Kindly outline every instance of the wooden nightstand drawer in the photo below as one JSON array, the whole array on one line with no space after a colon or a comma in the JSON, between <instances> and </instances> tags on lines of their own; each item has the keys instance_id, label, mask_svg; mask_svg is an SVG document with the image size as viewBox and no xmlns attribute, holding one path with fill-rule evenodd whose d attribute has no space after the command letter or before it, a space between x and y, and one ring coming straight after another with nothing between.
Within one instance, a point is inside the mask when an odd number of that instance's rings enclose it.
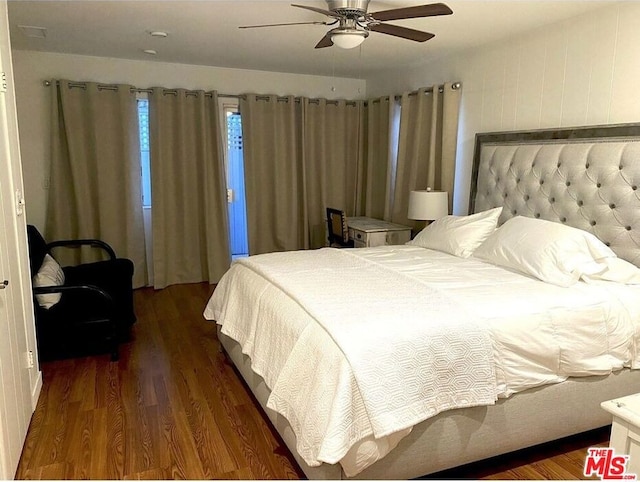
<instances>
[{"instance_id":1,"label":"wooden nightstand drawer","mask_svg":"<svg viewBox=\"0 0 640 482\"><path fill-rule=\"evenodd\" d=\"M403 231L390 231L386 233L386 237L385 244L388 245L399 245L407 243L411 238L411 231L412 230L408 229Z\"/></svg>"},{"instance_id":2,"label":"wooden nightstand drawer","mask_svg":"<svg viewBox=\"0 0 640 482\"><path fill-rule=\"evenodd\" d=\"M357 230L350 230L350 237L354 242L367 243L367 237L368 233Z\"/></svg>"},{"instance_id":3,"label":"wooden nightstand drawer","mask_svg":"<svg viewBox=\"0 0 640 482\"><path fill-rule=\"evenodd\" d=\"M362 217L356 217L354 218L348 218L348 229L349 237L354 243L354 247L358 248L363 247L369 247L404 244L410 240L411 232L411 227L400 225L370 218Z\"/></svg>"},{"instance_id":4,"label":"wooden nightstand drawer","mask_svg":"<svg viewBox=\"0 0 640 482\"><path fill-rule=\"evenodd\" d=\"M362 241L360 241L354 240L354 248L362 248L367 247L367 246L366 242Z\"/></svg>"}]
</instances>

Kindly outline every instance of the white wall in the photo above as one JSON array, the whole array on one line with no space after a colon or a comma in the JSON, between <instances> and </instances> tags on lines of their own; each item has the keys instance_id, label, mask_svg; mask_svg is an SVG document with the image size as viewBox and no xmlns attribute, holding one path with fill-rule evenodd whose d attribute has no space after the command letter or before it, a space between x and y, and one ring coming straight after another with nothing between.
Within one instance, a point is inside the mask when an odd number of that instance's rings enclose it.
<instances>
[{"instance_id":1,"label":"white wall","mask_svg":"<svg viewBox=\"0 0 640 482\"><path fill-rule=\"evenodd\" d=\"M106 83L126 83L142 88L154 86L211 90L227 94L236 94L248 92L298 95L311 97L359 99L364 98L366 93L366 84L364 80L234 69L178 64L105 58L15 50L13 56L23 170L28 221L42 229L45 223L47 192L46 185L49 175L49 134L50 98L48 88L43 86L43 80L59 78L81 81L94 81Z\"/></svg>"},{"instance_id":2,"label":"white wall","mask_svg":"<svg viewBox=\"0 0 640 482\"><path fill-rule=\"evenodd\" d=\"M526 130L541 128L640 122L640 2L619 2L598 10L512 38L459 53L427 65L416 66L403 72L396 71L367 79L367 92L370 97L391 93L396 93L446 81L462 81L463 87L458 150L454 212L467 213L470 177L475 134L479 132Z\"/></svg>"}]
</instances>

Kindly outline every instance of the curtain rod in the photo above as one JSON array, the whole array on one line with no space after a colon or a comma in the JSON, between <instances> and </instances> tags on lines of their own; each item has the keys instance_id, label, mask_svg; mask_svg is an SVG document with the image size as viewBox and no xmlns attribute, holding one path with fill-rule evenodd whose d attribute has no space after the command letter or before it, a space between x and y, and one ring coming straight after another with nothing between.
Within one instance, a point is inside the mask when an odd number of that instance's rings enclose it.
<instances>
[{"instance_id":1,"label":"curtain rod","mask_svg":"<svg viewBox=\"0 0 640 482\"><path fill-rule=\"evenodd\" d=\"M451 84L451 89L453 90L457 90L461 88L461 84L460 82L456 82ZM418 94L420 92L419 90L415 90L408 93L409 96L413 96ZM432 93L433 91L433 87L430 87L423 90L424 93ZM443 93L444 91L444 86L439 86L438 89L439 93ZM402 95L396 95L394 96L395 100L400 100L402 97Z\"/></svg>"},{"instance_id":2,"label":"curtain rod","mask_svg":"<svg viewBox=\"0 0 640 482\"><path fill-rule=\"evenodd\" d=\"M246 100L246 94L226 94L218 93L218 97L236 98ZM98 84L98 89L116 91L119 86L107 84ZM153 93L153 89L145 89L132 87L129 92L136 93ZM69 82L69 87L85 88L87 83L81 82ZM461 88L461 82L456 82L450 85L452 90L457 90ZM173 89L165 89L163 94L177 95L177 90ZM268 100L272 96L264 95L257 95L256 100ZM289 97L284 97L278 96L276 101L288 101ZM186 90L186 95L197 95L197 91ZM52 85L51 80L45 80L42 84L47 87ZM352 106L357 105L356 101L347 101L346 105ZM418 95L419 90L408 92L409 96ZM425 93L433 93L433 86L424 90ZM400 100L403 95L396 95L392 97L396 100ZM318 103L319 99L310 99L310 103ZM444 87L440 86L438 89L440 93L444 92ZM337 103L338 101L329 100L328 103L333 104ZM211 97L213 93L205 93L205 96ZM300 98L295 96L295 102L299 102ZM379 101L377 100L366 101L365 99L364 103ZM59 85L58 80L55 85Z\"/></svg>"},{"instance_id":3,"label":"curtain rod","mask_svg":"<svg viewBox=\"0 0 640 482\"><path fill-rule=\"evenodd\" d=\"M118 85L103 84L98 84L97 86L99 90L103 90L118 91ZM246 99L246 94L228 94L218 93L219 97ZM153 89L147 88L148 89L131 87L130 90L131 93L153 93ZM86 83L84 82L69 82L69 88L86 88ZM177 89L164 89L164 94L177 95ZM265 95L256 95L256 100L268 100L273 96ZM279 102L287 102L289 97L276 96L276 100ZM190 90L186 90L186 95L197 95L197 91ZM345 101L347 106L354 106L358 104L354 101ZM52 85L51 80L45 80L42 84L47 87ZM310 103L318 104L320 99L309 99ZM327 104L337 104L338 100L327 100ZM300 98L298 97L294 98L295 103L300 103ZM205 96L211 97L213 93L205 93ZM55 85L59 85L58 80Z\"/></svg>"},{"instance_id":4,"label":"curtain rod","mask_svg":"<svg viewBox=\"0 0 640 482\"><path fill-rule=\"evenodd\" d=\"M397 101L402 99L402 95L389 95L385 96L380 97L382 98L373 99L365 101L365 103L375 103L379 102L384 99L390 99L392 98ZM462 85L461 82L456 82L451 84L451 89L456 90L460 89ZM433 87L430 87L423 90L424 94L433 93ZM417 95L421 91L417 90L415 91L411 91L406 95L413 96ZM444 91L444 86L439 86L438 91L443 94Z\"/></svg>"},{"instance_id":5,"label":"curtain rod","mask_svg":"<svg viewBox=\"0 0 640 482\"><path fill-rule=\"evenodd\" d=\"M256 100L270 100L272 96L268 95L255 95ZM276 96L276 102L288 102L291 97ZM357 106L359 101L352 101L344 100L346 106ZM311 104L319 104L321 99L315 98L311 98L307 100ZM337 105L339 102L339 100L331 100L325 99L326 104L333 105ZM246 94L236 95L235 97L246 100L247 96ZM300 97L294 97L294 103L300 103L301 99ZM367 103L364 100L360 102ZM223 96L222 93L218 95Z\"/></svg>"},{"instance_id":6,"label":"curtain rod","mask_svg":"<svg viewBox=\"0 0 640 482\"><path fill-rule=\"evenodd\" d=\"M97 84L99 90L105 90L118 91L118 85L105 84ZM147 88L140 88L130 87L130 93L153 93L153 89ZM74 88L86 88L86 82L69 82L69 87ZM232 94L218 94L219 97L241 98L243 96ZM177 89L165 89L164 93L168 94L177 95ZM46 87L52 86L52 82L49 80L45 80L42 84ZM187 95L196 95L197 91L185 89ZM205 96L211 97L213 93L205 93ZM60 85L58 81L55 81L56 85Z\"/></svg>"}]
</instances>

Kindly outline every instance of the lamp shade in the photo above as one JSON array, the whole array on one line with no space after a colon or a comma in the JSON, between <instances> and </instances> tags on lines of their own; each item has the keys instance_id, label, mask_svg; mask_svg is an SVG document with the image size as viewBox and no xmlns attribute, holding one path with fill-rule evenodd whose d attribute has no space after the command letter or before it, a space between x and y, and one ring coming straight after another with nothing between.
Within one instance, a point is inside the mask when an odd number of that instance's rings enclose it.
<instances>
[{"instance_id":1,"label":"lamp shade","mask_svg":"<svg viewBox=\"0 0 640 482\"><path fill-rule=\"evenodd\" d=\"M443 191L421 190L423 191L411 191L409 198L408 218L415 220L435 220L448 214L448 193Z\"/></svg>"},{"instance_id":2,"label":"lamp shade","mask_svg":"<svg viewBox=\"0 0 640 482\"><path fill-rule=\"evenodd\" d=\"M350 49L358 46L368 37L368 32L364 30L354 29L333 29L330 33L332 42L339 47L345 49Z\"/></svg>"}]
</instances>

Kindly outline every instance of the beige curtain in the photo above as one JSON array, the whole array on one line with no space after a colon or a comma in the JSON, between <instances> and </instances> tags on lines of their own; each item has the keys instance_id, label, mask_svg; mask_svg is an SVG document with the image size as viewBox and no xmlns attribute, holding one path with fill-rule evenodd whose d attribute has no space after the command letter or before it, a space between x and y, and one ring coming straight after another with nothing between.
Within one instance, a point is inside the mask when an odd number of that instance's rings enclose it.
<instances>
[{"instance_id":1,"label":"beige curtain","mask_svg":"<svg viewBox=\"0 0 640 482\"><path fill-rule=\"evenodd\" d=\"M250 94L240 100L243 130L243 148L249 248L250 254L305 249L309 247L308 224L302 149L303 140L302 111L303 107L294 97L258 96Z\"/></svg>"},{"instance_id":2,"label":"beige curtain","mask_svg":"<svg viewBox=\"0 0 640 482\"><path fill-rule=\"evenodd\" d=\"M360 203L361 207L360 211L366 216L381 219L389 220L391 216L391 207L393 196L397 151L397 145L394 141L394 117L399 111L399 105L394 98L388 96L377 99L369 100L366 111L366 127L367 135L366 164L360 192L362 199Z\"/></svg>"},{"instance_id":3,"label":"beige curtain","mask_svg":"<svg viewBox=\"0 0 640 482\"><path fill-rule=\"evenodd\" d=\"M311 249L327 246L326 207L332 207L344 210L349 217L356 214L357 187L364 156L364 106L362 101L328 101L324 99L302 99L304 118L304 143L303 147L307 202L309 236Z\"/></svg>"},{"instance_id":4,"label":"beige curtain","mask_svg":"<svg viewBox=\"0 0 640 482\"><path fill-rule=\"evenodd\" d=\"M421 89L415 93L405 93L401 99L401 114L395 187L391 221L408 225L418 229L419 223L407 219L408 199L410 190L431 188L435 190L443 190L449 192L449 213L452 207L459 108L461 89L453 89L452 84L448 83L442 86L442 92L437 85L430 89Z\"/></svg>"},{"instance_id":5,"label":"beige curtain","mask_svg":"<svg viewBox=\"0 0 640 482\"><path fill-rule=\"evenodd\" d=\"M227 218L226 187L217 94L202 91L168 90L155 87L149 97L153 254L154 288L162 288L175 283L217 282L228 268L230 263Z\"/></svg>"},{"instance_id":6,"label":"beige curtain","mask_svg":"<svg viewBox=\"0 0 640 482\"><path fill-rule=\"evenodd\" d=\"M47 222L45 233L47 240L89 238L99 238L112 245L118 256L131 259L134 263L134 288L146 285L146 263L141 195L140 156L136 98L129 85L103 86L93 83L71 83L65 80L52 83L51 152L51 170ZM97 250L66 250L57 250L56 255L63 263L93 261L97 259Z\"/></svg>"}]
</instances>

